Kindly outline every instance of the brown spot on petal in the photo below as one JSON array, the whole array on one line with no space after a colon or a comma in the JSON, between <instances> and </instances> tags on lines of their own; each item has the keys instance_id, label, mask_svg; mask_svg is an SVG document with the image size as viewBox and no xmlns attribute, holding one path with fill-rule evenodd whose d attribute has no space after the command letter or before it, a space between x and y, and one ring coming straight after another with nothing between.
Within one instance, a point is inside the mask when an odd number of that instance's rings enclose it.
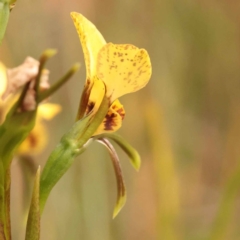
<instances>
[{"instance_id":1,"label":"brown spot on petal","mask_svg":"<svg viewBox=\"0 0 240 240\"><path fill-rule=\"evenodd\" d=\"M89 102L87 106L86 113L87 114L92 111L93 107L94 109L95 103L93 102Z\"/></svg>"},{"instance_id":2,"label":"brown spot on petal","mask_svg":"<svg viewBox=\"0 0 240 240\"><path fill-rule=\"evenodd\" d=\"M123 120L125 116L125 112L123 108L121 108L117 110L118 114L121 116L122 120Z\"/></svg>"},{"instance_id":3,"label":"brown spot on petal","mask_svg":"<svg viewBox=\"0 0 240 240\"><path fill-rule=\"evenodd\" d=\"M37 137L37 136L32 133L30 133L28 137L30 147L33 148L35 148L37 144L37 140L38 142Z\"/></svg>"},{"instance_id":4,"label":"brown spot on petal","mask_svg":"<svg viewBox=\"0 0 240 240\"><path fill-rule=\"evenodd\" d=\"M116 121L115 123L114 119L116 116L116 114L114 113L110 113L112 114L107 114L104 121L104 130L113 130L116 125L117 127Z\"/></svg>"}]
</instances>

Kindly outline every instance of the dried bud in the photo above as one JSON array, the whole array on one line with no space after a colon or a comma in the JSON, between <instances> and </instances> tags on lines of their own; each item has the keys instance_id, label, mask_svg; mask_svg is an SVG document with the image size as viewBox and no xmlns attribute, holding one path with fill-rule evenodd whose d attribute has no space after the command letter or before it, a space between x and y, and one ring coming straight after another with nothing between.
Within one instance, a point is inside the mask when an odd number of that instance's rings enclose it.
<instances>
[{"instance_id":1,"label":"dried bud","mask_svg":"<svg viewBox=\"0 0 240 240\"><path fill-rule=\"evenodd\" d=\"M10 94L14 93L21 87L27 83L30 82L29 87L24 98L21 107L17 110L20 111L31 111L35 109L36 107L36 92L34 89L36 77L38 73L39 69L39 62L31 57L27 57L24 62L24 63L17 67L12 69L7 69L7 76L8 80L7 83L7 87L2 97L3 100L9 96ZM40 90L43 91L49 89L50 86L49 81L49 70L43 68L40 81Z\"/></svg>"},{"instance_id":2,"label":"dried bud","mask_svg":"<svg viewBox=\"0 0 240 240\"><path fill-rule=\"evenodd\" d=\"M7 88L5 92L2 97L3 99L4 100L9 94L14 93L21 87L27 83L28 82L32 80L37 76L39 67L39 62L31 57L27 57L24 62L24 63L17 67L12 69L8 69L7 72L8 81Z\"/></svg>"},{"instance_id":3,"label":"dried bud","mask_svg":"<svg viewBox=\"0 0 240 240\"><path fill-rule=\"evenodd\" d=\"M23 100L20 111L31 111L35 109L36 107L36 103L35 99L36 93L34 89L35 81L36 80L32 80L30 83L29 87Z\"/></svg>"}]
</instances>

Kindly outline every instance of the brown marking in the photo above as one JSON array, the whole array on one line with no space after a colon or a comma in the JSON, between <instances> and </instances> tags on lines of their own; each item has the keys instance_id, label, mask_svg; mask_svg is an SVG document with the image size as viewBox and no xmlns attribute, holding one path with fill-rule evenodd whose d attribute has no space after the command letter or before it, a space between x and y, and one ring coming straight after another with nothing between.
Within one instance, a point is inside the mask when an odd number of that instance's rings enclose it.
<instances>
[{"instance_id":1,"label":"brown marking","mask_svg":"<svg viewBox=\"0 0 240 240\"><path fill-rule=\"evenodd\" d=\"M123 108L119 108L117 111L120 116L121 116L122 120L123 120L125 116L125 112Z\"/></svg>"},{"instance_id":2,"label":"brown marking","mask_svg":"<svg viewBox=\"0 0 240 240\"><path fill-rule=\"evenodd\" d=\"M30 146L30 148L35 148L37 144L37 137L32 133L30 133L28 137Z\"/></svg>"},{"instance_id":3,"label":"brown marking","mask_svg":"<svg viewBox=\"0 0 240 240\"><path fill-rule=\"evenodd\" d=\"M90 85L90 79L87 79L86 81L86 85Z\"/></svg>"},{"instance_id":4,"label":"brown marking","mask_svg":"<svg viewBox=\"0 0 240 240\"><path fill-rule=\"evenodd\" d=\"M116 114L114 113L110 113L112 114L107 114L104 121L104 130L113 130L113 127L117 126L116 121L115 123L114 119L116 116Z\"/></svg>"},{"instance_id":5,"label":"brown marking","mask_svg":"<svg viewBox=\"0 0 240 240\"><path fill-rule=\"evenodd\" d=\"M87 115L91 110L92 112L93 107L94 109L95 103L93 102L89 102L87 106L86 113Z\"/></svg>"}]
</instances>

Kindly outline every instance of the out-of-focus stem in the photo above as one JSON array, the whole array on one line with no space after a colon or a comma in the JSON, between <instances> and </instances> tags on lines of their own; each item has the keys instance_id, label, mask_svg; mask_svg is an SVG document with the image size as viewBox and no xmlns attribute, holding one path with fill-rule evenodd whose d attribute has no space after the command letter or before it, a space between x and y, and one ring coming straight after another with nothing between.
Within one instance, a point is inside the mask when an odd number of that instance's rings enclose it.
<instances>
[{"instance_id":1,"label":"out-of-focus stem","mask_svg":"<svg viewBox=\"0 0 240 240\"><path fill-rule=\"evenodd\" d=\"M11 234L10 215L10 191L11 181L10 172L10 168L9 168L4 172L2 171L3 169L1 165L1 173L3 173L3 176L1 176L1 185L0 204L1 202L0 211L0 240L11 240Z\"/></svg>"},{"instance_id":2,"label":"out-of-focus stem","mask_svg":"<svg viewBox=\"0 0 240 240\"><path fill-rule=\"evenodd\" d=\"M226 235L228 226L234 210L234 203L238 194L239 194L240 184L240 163L232 175L229 179L226 185L220 205L215 219L213 223L213 227L212 228L209 237L206 239L213 240L222 240L226 239Z\"/></svg>"},{"instance_id":3,"label":"out-of-focus stem","mask_svg":"<svg viewBox=\"0 0 240 240\"><path fill-rule=\"evenodd\" d=\"M40 82L42 71L48 59L54 56L57 52L55 49L48 49L44 51L41 56L39 60L40 63L39 68L38 75L36 77L35 89L36 93L36 97L38 100L39 94L39 88Z\"/></svg>"},{"instance_id":4,"label":"out-of-focus stem","mask_svg":"<svg viewBox=\"0 0 240 240\"><path fill-rule=\"evenodd\" d=\"M9 17L10 10L9 7L9 3L0 1L0 45L1 43L5 33Z\"/></svg>"},{"instance_id":5,"label":"out-of-focus stem","mask_svg":"<svg viewBox=\"0 0 240 240\"><path fill-rule=\"evenodd\" d=\"M11 240L11 228L10 211L10 198L11 180L11 172L10 167L9 167L6 172L5 179L5 212L6 220L5 224L6 224L5 228L6 240Z\"/></svg>"}]
</instances>

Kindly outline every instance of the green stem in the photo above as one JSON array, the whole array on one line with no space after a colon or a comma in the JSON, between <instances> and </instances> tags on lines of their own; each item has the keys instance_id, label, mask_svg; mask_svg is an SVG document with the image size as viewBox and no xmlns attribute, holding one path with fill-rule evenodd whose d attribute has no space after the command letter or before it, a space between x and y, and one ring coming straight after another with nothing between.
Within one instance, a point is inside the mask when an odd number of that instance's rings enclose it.
<instances>
[{"instance_id":1,"label":"green stem","mask_svg":"<svg viewBox=\"0 0 240 240\"><path fill-rule=\"evenodd\" d=\"M3 166L1 162L0 173L1 171L0 182L0 200L1 204L0 209L0 240L11 240L11 234L10 215L10 190L11 182L10 171L10 167L6 172L3 168Z\"/></svg>"},{"instance_id":2,"label":"green stem","mask_svg":"<svg viewBox=\"0 0 240 240\"><path fill-rule=\"evenodd\" d=\"M10 212L10 198L11 180L11 172L10 167L9 167L6 172L5 179L5 212L6 210L5 215L6 219L5 220L5 228L6 240L11 240L11 229Z\"/></svg>"},{"instance_id":3,"label":"green stem","mask_svg":"<svg viewBox=\"0 0 240 240\"><path fill-rule=\"evenodd\" d=\"M70 130L70 131L63 136L60 142L51 154L45 166L41 175L40 184L40 195L39 199L40 207L40 213L42 213L46 202L49 195L52 189L55 185L66 172L70 167L73 163L75 159L85 148L86 144L103 120L107 113L109 108L109 103L108 99L104 96L101 104L96 114L93 116L90 114L81 120L77 121Z\"/></svg>"}]
</instances>

